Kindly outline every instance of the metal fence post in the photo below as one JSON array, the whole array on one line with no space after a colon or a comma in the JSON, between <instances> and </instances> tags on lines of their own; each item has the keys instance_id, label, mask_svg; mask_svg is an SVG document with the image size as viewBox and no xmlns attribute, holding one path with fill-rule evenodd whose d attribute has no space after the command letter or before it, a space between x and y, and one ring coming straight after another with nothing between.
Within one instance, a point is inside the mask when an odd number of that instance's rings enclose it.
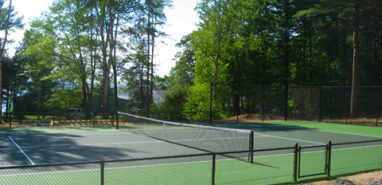
<instances>
[{"instance_id":1,"label":"metal fence post","mask_svg":"<svg viewBox=\"0 0 382 185\"><path fill-rule=\"evenodd\" d=\"M327 157L326 164L326 170L327 176L329 176L330 178L331 174L331 157L332 145L332 141L329 141L327 145L327 149L326 147L327 152L327 156L326 159Z\"/></svg>"},{"instance_id":2,"label":"metal fence post","mask_svg":"<svg viewBox=\"0 0 382 185\"><path fill-rule=\"evenodd\" d=\"M105 163L106 162L102 161L100 163L100 184L103 185L104 185L104 167Z\"/></svg>"},{"instance_id":3,"label":"metal fence post","mask_svg":"<svg viewBox=\"0 0 382 185\"><path fill-rule=\"evenodd\" d=\"M10 117L9 124L9 128L12 128L12 114ZM1 120L0 119L0 121L1 121Z\"/></svg>"},{"instance_id":4,"label":"metal fence post","mask_svg":"<svg viewBox=\"0 0 382 185\"><path fill-rule=\"evenodd\" d=\"M319 86L319 114L318 117L319 115L318 119L320 119L317 121L321 122L322 120L322 88L323 87Z\"/></svg>"},{"instance_id":5,"label":"metal fence post","mask_svg":"<svg viewBox=\"0 0 382 185\"><path fill-rule=\"evenodd\" d=\"M9 124L9 128L12 128L12 116L10 116ZM1 120L0 119L0 121L1 121Z\"/></svg>"},{"instance_id":6,"label":"metal fence post","mask_svg":"<svg viewBox=\"0 0 382 185\"><path fill-rule=\"evenodd\" d=\"M262 96L261 94L262 98L262 102L261 105L262 103L261 108L261 119L263 124L264 122L265 114L264 116L265 112L264 114L265 109L264 105L265 106L264 98L265 100L265 88L263 83L262 85Z\"/></svg>"},{"instance_id":7,"label":"metal fence post","mask_svg":"<svg viewBox=\"0 0 382 185\"><path fill-rule=\"evenodd\" d=\"M294 181L297 182L298 180L298 175L297 177L298 171L298 159L299 154L298 149L299 151L299 147L298 143L295 144L294 153L294 160L293 169L293 173Z\"/></svg>"},{"instance_id":8,"label":"metal fence post","mask_svg":"<svg viewBox=\"0 0 382 185\"><path fill-rule=\"evenodd\" d=\"M56 112L54 110L53 112L52 115L53 113L52 118L52 122L51 127L54 127L55 125L55 116Z\"/></svg>"},{"instance_id":9,"label":"metal fence post","mask_svg":"<svg viewBox=\"0 0 382 185\"><path fill-rule=\"evenodd\" d=\"M298 179L301 175L300 171L301 173L301 149L302 151L301 146L298 146L297 153L297 157L298 155L297 160L297 177Z\"/></svg>"},{"instance_id":10,"label":"metal fence post","mask_svg":"<svg viewBox=\"0 0 382 185\"><path fill-rule=\"evenodd\" d=\"M119 115L117 111L115 117L116 115L116 129L119 129Z\"/></svg>"},{"instance_id":11,"label":"metal fence post","mask_svg":"<svg viewBox=\"0 0 382 185\"><path fill-rule=\"evenodd\" d=\"M249 154L249 159L250 163L254 163L253 157L254 153L253 151L254 149L254 132L255 131L251 130L249 138L249 151L250 149L248 156Z\"/></svg>"},{"instance_id":12,"label":"metal fence post","mask_svg":"<svg viewBox=\"0 0 382 185\"><path fill-rule=\"evenodd\" d=\"M216 154L214 153L212 153L212 185L215 185L215 179L216 165Z\"/></svg>"},{"instance_id":13,"label":"metal fence post","mask_svg":"<svg viewBox=\"0 0 382 185\"><path fill-rule=\"evenodd\" d=\"M345 119L345 124L348 124L348 114L344 115L346 116Z\"/></svg>"},{"instance_id":14,"label":"metal fence post","mask_svg":"<svg viewBox=\"0 0 382 185\"><path fill-rule=\"evenodd\" d=\"M91 114L92 124L94 128L95 125L95 115L93 111Z\"/></svg>"},{"instance_id":15,"label":"metal fence post","mask_svg":"<svg viewBox=\"0 0 382 185\"><path fill-rule=\"evenodd\" d=\"M379 125L379 119L377 114L376 123L376 127L380 126Z\"/></svg>"}]
</instances>

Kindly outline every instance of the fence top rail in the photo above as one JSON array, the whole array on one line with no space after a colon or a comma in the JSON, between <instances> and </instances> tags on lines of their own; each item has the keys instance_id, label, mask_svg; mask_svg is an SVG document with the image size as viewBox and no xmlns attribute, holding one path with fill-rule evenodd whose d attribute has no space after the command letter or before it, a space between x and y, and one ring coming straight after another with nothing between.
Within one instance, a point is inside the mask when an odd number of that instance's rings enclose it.
<instances>
[{"instance_id":1,"label":"fence top rail","mask_svg":"<svg viewBox=\"0 0 382 185\"><path fill-rule=\"evenodd\" d=\"M349 145L354 144L358 144L371 143L382 142L382 139L376 139L374 140L358 141L352 142L348 142L336 143L332 143L332 146Z\"/></svg>"},{"instance_id":2,"label":"fence top rail","mask_svg":"<svg viewBox=\"0 0 382 185\"><path fill-rule=\"evenodd\" d=\"M136 158L127 159L115 160L101 160L91 161L79 162L59 163L46 164L30 165L22 165L10 166L6 166L0 167L0 170L14 169L29 168L47 167L66 166L85 165L95 164L106 163L126 162L136 161L153 160L164 159L183 158L192 157L205 156L209 156L214 155L211 153L202 153L198 154L192 154L180 155L160 156L156 157Z\"/></svg>"},{"instance_id":3,"label":"fence top rail","mask_svg":"<svg viewBox=\"0 0 382 185\"><path fill-rule=\"evenodd\" d=\"M326 144L324 145L313 145L305 146L301 146L301 149L307 149L318 148L322 148L328 146Z\"/></svg>"},{"instance_id":4,"label":"fence top rail","mask_svg":"<svg viewBox=\"0 0 382 185\"><path fill-rule=\"evenodd\" d=\"M274 148L262 149L248 150L234 151L218 152L214 152L210 154L223 155L228 154L243 153L247 153L251 152L255 153L260 152L275 151L282 150L291 150L295 148L296 147L282 147L278 148Z\"/></svg>"},{"instance_id":5,"label":"fence top rail","mask_svg":"<svg viewBox=\"0 0 382 185\"><path fill-rule=\"evenodd\" d=\"M325 87L334 88L350 88L353 86L349 85L310 85L304 86L292 85L288 87L295 88L309 88L311 87L315 88L322 87L327 88ZM358 88L382 88L382 85L361 85L363 86L358 86ZM262 87L260 86L268 87L272 87L272 85L270 84L257 84L253 85L255 86Z\"/></svg>"}]
</instances>

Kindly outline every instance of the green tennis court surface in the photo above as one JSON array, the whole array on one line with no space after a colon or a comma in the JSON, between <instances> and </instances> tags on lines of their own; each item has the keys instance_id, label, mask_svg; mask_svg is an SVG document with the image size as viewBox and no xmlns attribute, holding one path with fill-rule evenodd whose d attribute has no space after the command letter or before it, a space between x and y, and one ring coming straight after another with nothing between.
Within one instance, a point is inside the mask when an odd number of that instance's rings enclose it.
<instances>
[{"instance_id":1,"label":"green tennis court surface","mask_svg":"<svg viewBox=\"0 0 382 185\"><path fill-rule=\"evenodd\" d=\"M218 152L234 149L241 150L248 138L235 135L218 134L214 131L191 130L179 128L166 128L170 134L173 143L147 136L146 133L162 134L163 128L152 125L131 125L122 127L118 130L111 128L72 127L44 128L26 128L4 129L0 130L0 162L2 166L29 165L23 168L4 167L0 169L0 184L98 184L102 181L106 184L212 184L213 177L216 184L274 184L294 182L294 146L297 142L303 147L315 145L324 145L330 140L334 143L355 142L381 139L382 133L381 128L365 127L341 125L335 128L325 127L320 124L305 123L295 122L288 122L288 124L283 123L261 124L236 124L234 127L254 130L254 164L247 161L248 152L237 153L231 154L242 160L234 159L225 155L217 155L214 170L212 156L208 151L208 147L216 145L210 152ZM381 169L382 141L368 143L356 143L344 145L333 146L331 157L331 175L335 176L365 171ZM302 150L299 166L300 181L325 176L325 164L326 158L325 147L314 149ZM53 165L47 166L42 164L52 164L84 161L106 161L101 171L102 164L98 162L73 165ZM178 155L183 157L148 160L133 160L139 158L147 158ZM263 150L261 149L291 147L277 150ZM233 127L224 122L215 125ZM203 149L187 146L192 144ZM366 133L367 128L371 134Z\"/></svg>"}]
</instances>

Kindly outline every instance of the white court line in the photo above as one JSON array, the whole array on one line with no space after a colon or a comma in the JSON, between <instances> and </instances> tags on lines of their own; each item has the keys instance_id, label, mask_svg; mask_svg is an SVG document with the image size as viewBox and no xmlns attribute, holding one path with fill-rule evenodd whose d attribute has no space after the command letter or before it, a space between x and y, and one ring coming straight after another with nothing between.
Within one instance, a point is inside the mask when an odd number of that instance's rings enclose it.
<instances>
[{"instance_id":1,"label":"white court line","mask_svg":"<svg viewBox=\"0 0 382 185\"><path fill-rule=\"evenodd\" d=\"M105 167L105 169L112 169L110 170L117 169L140 168L149 167L161 166L174 165L188 164L205 163L209 163L212 161L210 160L200 160L202 161L182 162L170 163L160 164L146 165L117 167ZM50 174L58 173L75 172L76 172L99 171L98 167L97 169L93 169L75 170L70 170L62 172L58 171L55 172L53 171L48 172L32 173L14 174L10 174L0 175L0 177L17 176L37 175ZM292 155L295 153L287 153L283 154L267 155L262 155L258 156L254 155L254 158L265 158L283 156ZM377 146L382 146L382 145L371 145L367 146L353 147L346 148L332 149L337 151L340 150L345 150L361 148L369 148ZM234 161L238 159L236 159L219 159L216 161ZM303 152L306 153L315 153L319 151L309 151L307 152ZM99 163L95 163L93 164L86 164L89 165L95 165ZM114 162L106 162L106 164L109 164ZM136 162L140 162L138 161L131 161L131 163ZM125 163L129 163L129 161L125 161ZM148 161L146 160L141 160L144 161ZM196 156L194 157L198 157L200 156ZM45 168L49 168L51 167L47 167ZM208 156L210 155L205 155ZM61 165L64 166L66 165Z\"/></svg>"},{"instance_id":2,"label":"white court line","mask_svg":"<svg viewBox=\"0 0 382 185\"><path fill-rule=\"evenodd\" d=\"M25 157L29 162L31 165L35 165L35 164L29 157L21 148L13 139L11 136L8 136L9 140L14 144Z\"/></svg>"},{"instance_id":3,"label":"white court line","mask_svg":"<svg viewBox=\"0 0 382 185\"><path fill-rule=\"evenodd\" d=\"M32 136L45 136L51 134L63 134L74 135L78 134L80 136L104 135L143 135L139 133L141 132L148 133L152 133L163 132L163 128L164 127L160 126L156 129L122 129L122 128L111 131L107 131L101 132L96 130L94 131L71 131L67 132L63 131L57 132L46 132L46 134L35 134ZM185 133L199 132L203 131L204 132L219 132L219 130L215 130L211 129L210 130L201 128L188 128L184 129L179 128L173 129L166 129L166 133L174 133L187 132ZM233 134L234 133L240 134L240 132L231 131ZM224 130L222 131L226 132L230 132L230 131ZM18 135L24 135L21 133L19 134L15 134ZM70 137L72 136L68 136L66 137Z\"/></svg>"},{"instance_id":4,"label":"white court line","mask_svg":"<svg viewBox=\"0 0 382 185\"><path fill-rule=\"evenodd\" d=\"M308 140L298 139L286 137L277 136L273 135L261 134L258 132L254 132L255 135L267 137L271 137L275 138L288 140L293 141L300 141L302 142L315 144L322 145L327 144L325 143L317 142Z\"/></svg>"},{"instance_id":5,"label":"white court line","mask_svg":"<svg viewBox=\"0 0 382 185\"><path fill-rule=\"evenodd\" d=\"M65 137L73 137L69 135L84 136L101 135L127 135L123 133L116 130L114 131L107 132L91 131L83 131L65 132L46 132L46 134L30 134L28 135L35 136L44 136L56 134L63 134L63 135L67 134L69 136L62 136ZM13 135L24 135L24 133L16 133Z\"/></svg>"}]
</instances>

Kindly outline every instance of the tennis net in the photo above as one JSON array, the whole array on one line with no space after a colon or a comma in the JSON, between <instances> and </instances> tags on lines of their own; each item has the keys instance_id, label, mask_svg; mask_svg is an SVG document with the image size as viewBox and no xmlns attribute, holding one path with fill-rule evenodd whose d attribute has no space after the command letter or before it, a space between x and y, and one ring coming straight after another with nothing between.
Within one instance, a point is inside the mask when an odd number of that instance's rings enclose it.
<instances>
[{"instance_id":1,"label":"tennis net","mask_svg":"<svg viewBox=\"0 0 382 185\"><path fill-rule=\"evenodd\" d=\"M117 129L124 130L135 133L144 135L156 139L175 144L209 153L220 153L236 151L249 151L243 153L243 152L228 156L228 157L248 160L252 161L253 155L252 151L253 149L253 131L249 130L219 127L215 127L206 125L185 123L168 121L161 120L140 116L118 111Z\"/></svg>"}]
</instances>

